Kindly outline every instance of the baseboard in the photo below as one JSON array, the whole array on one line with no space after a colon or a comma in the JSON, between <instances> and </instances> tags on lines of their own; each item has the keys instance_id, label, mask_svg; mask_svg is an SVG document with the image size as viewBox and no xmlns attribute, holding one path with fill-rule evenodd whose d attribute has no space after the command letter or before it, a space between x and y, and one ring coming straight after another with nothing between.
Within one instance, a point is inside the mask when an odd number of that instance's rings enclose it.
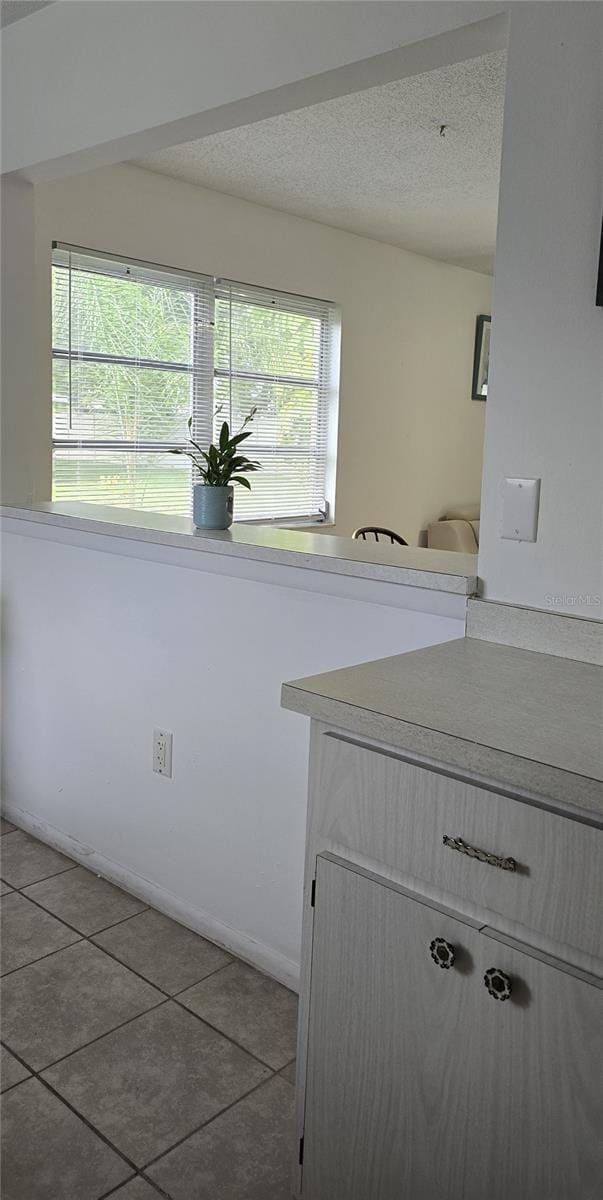
<instances>
[{"instance_id":1,"label":"baseboard","mask_svg":"<svg viewBox=\"0 0 603 1200\"><path fill-rule=\"evenodd\" d=\"M76 840L72 837L31 813L12 804L3 803L2 815L22 829L53 848L65 854L94 873L123 888L155 909L211 941L294 991L299 991L299 964L246 934L221 922L211 914L194 906L161 886Z\"/></svg>"}]
</instances>

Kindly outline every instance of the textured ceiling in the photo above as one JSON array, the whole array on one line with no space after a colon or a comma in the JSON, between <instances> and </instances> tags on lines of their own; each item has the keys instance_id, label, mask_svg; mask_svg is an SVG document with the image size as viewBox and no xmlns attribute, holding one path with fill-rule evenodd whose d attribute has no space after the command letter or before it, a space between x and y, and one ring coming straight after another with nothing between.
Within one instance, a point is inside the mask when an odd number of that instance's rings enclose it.
<instances>
[{"instance_id":1,"label":"textured ceiling","mask_svg":"<svg viewBox=\"0 0 603 1200\"><path fill-rule=\"evenodd\" d=\"M4 27L15 22L48 5L53 0L0 0L0 27Z\"/></svg>"},{"instance_id":2,"label":"textured ceiling","mask_svg":"<svg viewBox=\"0 0 603 1200\"><path fill-rule=\"evenodd\" d=\"M505 53L496 53L367 90L155 153L137 161L146 168L477 270L492 270L495 240L506 63ZM443 138L438 131L443 123L448 127Z\"/></svg>"}]
</instances>

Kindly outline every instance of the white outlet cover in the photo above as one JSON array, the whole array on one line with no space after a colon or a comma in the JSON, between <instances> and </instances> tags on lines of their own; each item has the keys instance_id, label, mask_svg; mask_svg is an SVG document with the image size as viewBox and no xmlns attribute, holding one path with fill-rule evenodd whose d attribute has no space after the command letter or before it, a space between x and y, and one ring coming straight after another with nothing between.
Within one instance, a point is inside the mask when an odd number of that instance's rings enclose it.
<instances>
[{"instance_id":1,"label":"white outlet cover","mask_svg":"<svg viewBox=\"0 0 603 1200\"><path fill-rule=\"evenodd\" d=\"M153 731L153 771L168 778L172 778L172 759L173 737L173 733L156 727Z\"/></svg>"},{"instance_id":2,"label":"white outlet cover","mask_svg":"<svg viewBox=\"0 0 603 1200\"><path fill-rule=\"evenodd\" d=\"M540 489L540 479L513 478L509 477L504 479L503 490L502 523L501 536L504 539L532 542L537 541L537 535Z\"/></svg>"}]
</instances>

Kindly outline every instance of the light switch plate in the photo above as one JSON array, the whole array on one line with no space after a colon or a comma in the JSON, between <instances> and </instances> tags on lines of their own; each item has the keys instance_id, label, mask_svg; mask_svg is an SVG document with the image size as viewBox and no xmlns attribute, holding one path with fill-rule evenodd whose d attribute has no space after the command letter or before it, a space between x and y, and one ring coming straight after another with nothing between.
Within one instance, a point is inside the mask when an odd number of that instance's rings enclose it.
<instances>
[{"instance_id":1,"label":"light switch plate","mask_svg":"<svg viewBox=\"0 0 603 1200\"><path fill-rule=\"evenodd\" d=\"M531 542L537 541L537 534L540 488L540 479L505 478L503 488L503 508L501 538L506 539Z\"/></svg>"}]
</instances>

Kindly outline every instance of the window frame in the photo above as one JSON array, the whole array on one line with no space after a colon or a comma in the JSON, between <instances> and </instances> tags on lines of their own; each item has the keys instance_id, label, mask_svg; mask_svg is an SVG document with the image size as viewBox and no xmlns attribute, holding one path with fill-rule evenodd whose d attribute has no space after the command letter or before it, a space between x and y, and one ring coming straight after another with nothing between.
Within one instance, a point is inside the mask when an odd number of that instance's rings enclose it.
<instances>
[{"instance_id":1,"label":"window frame","mask_svg":"<svg viewBox=\"0 0 603 1200\"><path fill-rule=\"evenodd\" d=\"M131 265L152 271L159 277L163 271L168 276L180 275L190 283L196 278L212 281L210 288L209 319L197 315L199 296L194 292L191 337L191 363L167 361L92 351L77 351L55 347L51 331L52 362L85 362L174 372L191 376L191 393L192 437L202 445L207 444L215 437L215 402L214 385L216 380L255 380L269 384L308 388L316 392L319 427L326 424L330 463L325 463L325 487L324 508L315 513L245 518L237 523L260 524L334 524L337 425L339 393L339 309L333 302L317 300L294 293L289 294L265 288L260 285L247 285L217 277L205 276L121 256L107 254L53 241L52 251L74 252L119 265ZM284 298L289 295L292 310L305 308L303 302L317 305L316 319L320 320L320 340L317 375L311 379L275 373L226 369L217 366L214 346L215 302L226 297L230 287ZM51 442L53 459L55 451L82 450L106 450L134 454L165 453L186 447L187 441L173 440L153 441L55 437L53 429ZM320 441L319 435L310 449L257 443L253 453L318 460ZM321 406L319 397L327 392L322 374L333 357L336 361L337 377L336 398ZM204 349L210 327L212 347L210 370ZM328 327L327 312L335 314L335 332ZM195 480L191 471L189 515L192 511L192 488ZM51 268L72 270L52 261ZM273 302L269 307L285 312L288 308L277 306ZM106 271L112 278L119 278L119 272ZM332 342L331 353L327 354L327 341Z\"/></svg>"}]
</instances>

